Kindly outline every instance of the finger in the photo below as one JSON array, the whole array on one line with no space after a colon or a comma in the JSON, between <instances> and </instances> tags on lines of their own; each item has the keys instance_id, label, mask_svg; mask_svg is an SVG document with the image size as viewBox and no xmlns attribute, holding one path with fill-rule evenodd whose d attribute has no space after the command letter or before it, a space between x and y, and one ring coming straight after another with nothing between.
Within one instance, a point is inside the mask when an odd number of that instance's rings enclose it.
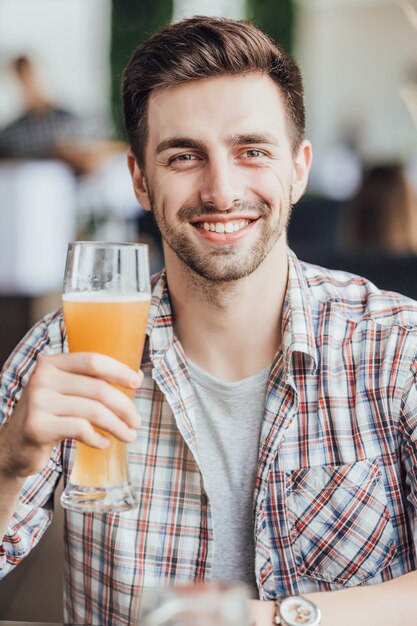
<instances>
[{"instance_id":1,"label":"finger","mask_svg":"<svg viewBox=\"0 0 417 626\"><path fill-rule=\"evenodd\" d=\"M49 425L49 435L51 439L57 443L65 439L74 439L90 446L101 449L105 449L109 447L110 443L109 439L99 432L95 430L90 422L82 418L69 416L65 418L58 418L52 421Z\"/></svg>"},{"instance_id":2,"label":"finger","mask_svg":"<svg viewBox=\"0 0 417 626\"><path fill-rule=\"evenodd\" d=\"M43 409L48 410L48 406L42 402L43 394L52 390L68 396L88 398L99 401L104 404L130 427L135 428L139 427L140 420L133 402L127 395L104 380L91 376L79 375L57 367L49 360L37 367L28 386L31 391L32 402L35 395ZM141 372L139 378L144 378Z\"/></svg>"},{"instance_id":3,"label":"finger","mask_svg":"<svg viewBox=\"0 0 417 626\"><path fill-rule=\"evenodd\" d=\"M98 428L112 435L121 441L130 442L134 441L138 435L136 429L129 427L125 422L120 419L102 403L91 399L65 396L60 396L59 401L59 408L54 411L54 414L62 417L68 420L70 415L76 418L81 417L88 421L96 428Z\"/></svg>"},{"instance_id":4,"label":"finger","mask_svg":"<svg viewBox=\"0 0 417 626\"><path fill-rule=\"evenodd\" d=\"M131 428L135 428L139 427L140 423L139 417L134 402L124 393L107 382L99 379L85 376L65 373L57 371L54 378L53 390L65 397L93 400L100 403L126 423Z\"/></svg>"},{"instance_id":5,"label":"finger","mask_svg":"<svg viewBox=\"0 0 417 626\"><path fill-rule=\"evenodd\" d=\"M40 449L45 446L55 445L65 439L72 438L79 440L89 445L100 448L106 448L109 444L109 440L106 435L95 430L89 421L80 417L74 416L67 419L60 416L51 415L49 412L41 410L39 407L33 411L21 431L21 440L23 445Z\"/></svg>"},{"instance_id":6,"label":"finger","mask_svg":"<svg viewBox=\"0 0 417 626\"><path fill-rule=\"evenodd\" d=\"M74 352L47 357L50 364L61 370L78 374L105 379L112 384L116 384L125 387L136 388L141 384L143 377L142 373L134 370L125 364L109 356L97 353L87 352Z\"/></svg>"}]
</instances>

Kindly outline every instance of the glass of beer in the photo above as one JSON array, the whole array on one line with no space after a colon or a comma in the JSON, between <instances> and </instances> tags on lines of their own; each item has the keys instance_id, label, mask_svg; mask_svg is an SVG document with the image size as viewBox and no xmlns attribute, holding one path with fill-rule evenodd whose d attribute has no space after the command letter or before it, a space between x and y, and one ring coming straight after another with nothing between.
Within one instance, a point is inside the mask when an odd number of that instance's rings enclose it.
<instances>
[{"instance_id":1,"label":"glass of beer","mask_svg":"<svg viewBox=\"0 0 417 626\"><path fill-rule=\"evenodd\" d=\"M64 281L63 308L69 348L69 352L93 352L108 355L126 364L136 371L140 368L151 296L148 254L148 246L143 244L87 242L69 243ZM76 445L76 456L70 478L61 497L61 503L64 508L78 511L107 512L128 510L137 506L138 500L129 476L127 444L107 433L103 433L111 441L107 449L94 448L78 441ZM132 399L136 390L118 387Z\"/></svg>"}]
</instances>

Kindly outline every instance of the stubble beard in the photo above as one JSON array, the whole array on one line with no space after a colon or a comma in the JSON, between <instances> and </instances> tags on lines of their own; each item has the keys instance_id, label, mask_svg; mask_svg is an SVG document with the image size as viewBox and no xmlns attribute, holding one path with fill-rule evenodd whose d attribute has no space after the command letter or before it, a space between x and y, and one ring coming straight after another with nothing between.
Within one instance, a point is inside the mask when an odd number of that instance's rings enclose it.
<instances>
[{"instance_id":1,"label":"stubble beard","mask_svg":"<svg viewBox=\"0 0 417 626\"><path fill-rule=\"evenodd\" d=\"M272 212L271 208L266 202L244 202L236 204L231 210L222 211L222 215L232 217L235 213L244 218L245 213L252 215L257 214L262 223L262 230L257 240L250 250L244 253L234 244L226 244L217 247L213 246L210 251L200 251L186 233L179 232L182 224L189 224L190 220L196 220L201 215L208 217L212 215L218 215L219 211L212 204L202 204L197 207L182 207L178 212L176 219L177 227L168 224L162 211L159 211L154 199L154 195L148 181L147 186L152 211L164 241L178 258L186 271L191 273L194 280L199 277L212 284L221 284L234 282L251 275L263 262L279 239L286 234L292 208L289 196L284 211L280 212L275 222L271 224Z\"/></svg>"}]
</instances>

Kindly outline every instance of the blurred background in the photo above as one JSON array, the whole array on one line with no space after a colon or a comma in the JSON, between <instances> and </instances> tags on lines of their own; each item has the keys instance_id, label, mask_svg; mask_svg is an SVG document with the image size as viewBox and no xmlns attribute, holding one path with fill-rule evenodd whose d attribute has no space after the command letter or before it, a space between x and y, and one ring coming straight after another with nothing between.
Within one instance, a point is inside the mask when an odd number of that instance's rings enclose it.
<instances>
[{"instance_id":1,"label":"blurred background","mask_svg":"<svg viewBox=\"0 0 417 626\"><path fill-rule=\"evenodd\" d=\"M143 40L168 22L199 13L252 19L296 57L304 76L307 116L307 136L313 143L314 163L306 196L294 207L288 242L301 259L367 276L379 286L417 298L417 0L0 0L0 359L1 363L35 320L60 304L60 294L67 243L70 239L139 240L150 243L152 268L156 272L164 262L152 217L142 211L134 197L126 167L126 149L119 99L120 76L132 50ZM58 505L58 521L26 562L0 584L0 618L60 621L62 619L62 521Z\"/></svg>"},{"instance_id":2,"label":"blurred background","mask_svg":"<svg viewBox=\"0 0 417 626\"><path fill-rule=\"evenodd\" d=\"M35 319L58 304L67 241L72 239L143 240L151 245L152 271L157 271L164 262L153 218L136 203L126 166L126 150L119 95L121 73L134 47L168 22L198 13L253 19L297 58L304 75L307 116L307 137L312 141L315 156L307 195L294 209L288 242L302 259L364 274L382 286L417 298L417 287L411 279L417 243L408 236L416 227L413 220L417 179L417 9L411 0L0 0L0 363L4 361L16 342ZM376 191L375 210L366 209L356 198L370 168L395 168L407 191ZM380 231L395 232L398 242L392 245Z\"/></svg>"}]
</instances>

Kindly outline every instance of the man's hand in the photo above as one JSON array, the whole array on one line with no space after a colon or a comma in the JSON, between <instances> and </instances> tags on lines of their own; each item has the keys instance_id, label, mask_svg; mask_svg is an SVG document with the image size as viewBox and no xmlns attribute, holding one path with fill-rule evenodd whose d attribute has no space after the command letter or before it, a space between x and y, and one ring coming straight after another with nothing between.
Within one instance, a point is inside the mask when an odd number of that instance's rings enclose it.
<instances>
[{"instance_id":1,"label":"man's hand","mask_svg":"<svg viewBox=\"0 0 417 626\"><path fill-rule=\"evenodd\" d=\"M417 571L413 571L387 582L354 587L348 589L326 592L308 594L304 595L321 609L322 615L321 626L350 626L354 625L381 626L416 626L417 622L416 597ZM250 626L272 626L275 609L275 602L269 601L250 600Z\"/></svg>"},{"instance_id":2,"label":"man's hand","mask_svg":"<svg viewBox=\"0 0 417 626\"><path fill-rule=\"evenodd\" d=\"M53 446L65 438L73 438L98 448L106 448L109 444L108 439L94 429L107 432L124 442L134 441L139 423L139 417L131 400L113 385L134 389L140 385L143 375L134 371L127 366L107 356L90 353L71 353L48 357L40 357L28 384L9 421L0 432L0 473L3 478L23 478L39 471L47 463Z\"/></svg>"}]
</instances>

